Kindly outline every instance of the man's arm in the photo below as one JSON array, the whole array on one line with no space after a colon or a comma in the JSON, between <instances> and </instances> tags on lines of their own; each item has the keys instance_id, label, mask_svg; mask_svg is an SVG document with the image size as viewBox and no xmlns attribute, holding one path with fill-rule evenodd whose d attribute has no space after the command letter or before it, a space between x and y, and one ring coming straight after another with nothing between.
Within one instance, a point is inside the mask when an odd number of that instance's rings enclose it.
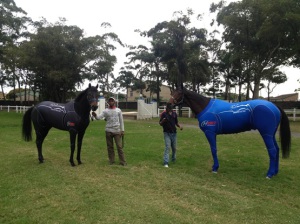
<instances>
[{"instance_id":1,"label":"man's arm","mask_svg":"<svg viewBox=\"0 0 300 224\"><path fill-rule=\"evenodd\" d=\"M159 124L162 126L167 120L165 116L165 112L164 111L161 115L160 119Z\"/></svg>"},{"instance_id":2,"label":"man's arm","mask_svg":"<svg viewBox=\"0 0 300 224\"><path fill-rule=\"evenodd\" d=\"M105 117L105 110L103 110L101 114L97 115L93 110L92 114L95 118L97 120L106 118Z\"/></svg>"},{"instance_id":3,"label":"man's arm","mask_svg":"<svg viewBox=\"0 0 300 224\"><path fill-rule=\"evenodd\" d=\"M123 134L124 134L124 130L125 130L124 126L124 122L122 112L120 109L119 115L120 129L122 133Z\"/></svg>"},{"instance_id":4,"label":"man's arm","mask_svg":"<svg viewBox=\"0 0 300 224\"><path fill-rule=\"evenodd\" d=\"M183 128L178 122L178 118L176 113L175 121L175 125L179 128L181 129L179 130L183 130Z\"/></svg>"}]
</instances>

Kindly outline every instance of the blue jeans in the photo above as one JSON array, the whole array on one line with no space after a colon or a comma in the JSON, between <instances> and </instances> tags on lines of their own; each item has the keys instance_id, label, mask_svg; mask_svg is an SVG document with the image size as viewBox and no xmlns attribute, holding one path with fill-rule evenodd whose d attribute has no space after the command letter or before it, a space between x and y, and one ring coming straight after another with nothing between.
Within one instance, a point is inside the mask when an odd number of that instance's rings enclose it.
<instances>
[{"instance_id":1,"label":"blue jeans","mask_svg":"<svg viewBox=\"0 0 300 224\"><path fill-rule=\"evenodd\" d=\"M165 147L163 160L164 164L168 164L169 162L169 150L171 146L172 152L172 161L175 161L176 159L176 151L177 137L176 133L170 133L164 132L164 135Z\"/></svg>"}]
</instances>

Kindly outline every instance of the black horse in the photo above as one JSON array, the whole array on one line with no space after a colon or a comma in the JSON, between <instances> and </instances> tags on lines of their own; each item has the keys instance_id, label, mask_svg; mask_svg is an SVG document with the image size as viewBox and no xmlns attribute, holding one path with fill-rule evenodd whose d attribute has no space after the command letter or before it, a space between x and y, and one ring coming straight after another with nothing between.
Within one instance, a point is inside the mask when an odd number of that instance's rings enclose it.
<instances>
[{"instance_id":1,"label":"black horse","mask_svg":"<svg viewBox=\"0 0 300 224\"><path fill-rule=\"evenodd\" d=\"M80 158L82 142L85 132L85 131L89 124L90 112L92 108L94 112L97 108L98 97L99 95L97 90L98 86L94 87L90 83L88 88L80 93L73 101L63 104L47 101L42 102L37 105L32 107L27 110L23 117L22 135L25 141L32 141L32 129L31 120L33 123L36 134L36 144L38 151L38 158L40 163L43 163L44 159L42 153L42 144L49 131L53 127L62 130L69 131L70 135L71 152L69 160L72 166L76 166L73 159L75 148L76 135L77 136L77 158L78 164L82 163Z\"/></svg>"}]
</instances>

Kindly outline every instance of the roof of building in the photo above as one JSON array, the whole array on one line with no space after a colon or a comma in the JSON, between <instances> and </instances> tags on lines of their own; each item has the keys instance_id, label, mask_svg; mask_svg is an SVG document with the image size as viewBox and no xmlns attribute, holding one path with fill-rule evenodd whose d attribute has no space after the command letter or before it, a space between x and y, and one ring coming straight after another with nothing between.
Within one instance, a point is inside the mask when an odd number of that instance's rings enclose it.
<instances>
[{"instance_id":1,"label":"roof of building","mask_svg":"<svg viewBox=\"0 0 300 224\"><path fill-rule=\"evenodd\" d=\"M293 93L289 94L285 94L274 97L270 97L270 100L273 101L285 100L292 97L296 97L295 98L297 101L299 97L299 94L297 93Z\"/></svg>"}]
</instances>

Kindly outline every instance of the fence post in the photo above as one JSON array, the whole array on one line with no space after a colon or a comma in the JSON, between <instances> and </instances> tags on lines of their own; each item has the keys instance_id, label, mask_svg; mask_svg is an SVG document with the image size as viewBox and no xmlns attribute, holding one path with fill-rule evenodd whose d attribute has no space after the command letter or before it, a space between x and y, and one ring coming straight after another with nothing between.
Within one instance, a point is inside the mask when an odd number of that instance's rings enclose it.
<instances>
[{"instance_id":1,"label":"fence post","mask_svg":"<svg viewBox=\"0 0 300 224\"><path fill-rule=\"evenodd\" d=\"M10 112L10 106L8 104L8 112Z\"/></svg>"},{"instance_id":2,"label":"fence post","mask_svg":"<svg viewBox=\"0 0 300 224\"><path fill-rule=\"evenodd\" d=\"M294 108L293 113L293 121L296 121L296 108Z\"/></svg>"}]
</instances>

